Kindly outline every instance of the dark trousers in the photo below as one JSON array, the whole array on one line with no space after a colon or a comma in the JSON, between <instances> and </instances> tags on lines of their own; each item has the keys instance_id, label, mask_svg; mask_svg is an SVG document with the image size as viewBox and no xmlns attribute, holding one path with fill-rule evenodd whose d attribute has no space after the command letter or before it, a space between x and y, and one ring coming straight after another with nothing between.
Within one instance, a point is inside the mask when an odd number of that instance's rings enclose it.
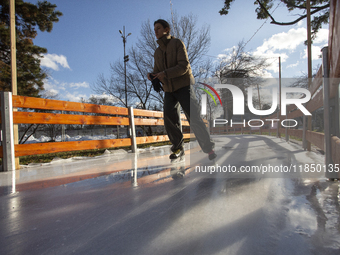
<instances>
[{"instance_id":1,"label":"dark trousers","mask_svg":"<svg viewBox=\"0 0 340 255\"><path fill-rule=\"evenodd\" d=\"M207 128L205 124L200 116L200 107L197 100L193 89L191 85L180 89L173 92L165 92L164 103L164 123L167 134L170 140L173 145L171 150L174 151L182 147L184 142L183 139L183 135L180 128L180 105L188 121L189 121L191 129L194 133L199 144L203 151L203 152L208 153L213 149L214 145L211 139Z\"/></svg>"}]
</instances>

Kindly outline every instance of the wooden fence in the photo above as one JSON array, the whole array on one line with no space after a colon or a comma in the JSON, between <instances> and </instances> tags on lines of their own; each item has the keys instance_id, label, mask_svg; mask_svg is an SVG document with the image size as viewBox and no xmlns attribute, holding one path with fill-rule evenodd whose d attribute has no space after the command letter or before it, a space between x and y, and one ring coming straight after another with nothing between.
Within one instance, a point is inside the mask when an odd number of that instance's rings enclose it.
<instances>
[{"instance_id":1,"label":"wooden fence","mask_svg":"<svg viewBox=\"0 0 340 255\"><path fill-rule=\"evenodd\" d=\"M160 135L140 137L136 137L135 132L135 126L164 126L163 112L129 108L72 102L19 96L9 96L9 102L10 108L25 109L31 109L24 111L16 111L10 110L13 114L13 124L53 124L88 125L108 125L113 126L120 125L129 126L130 130L131 138L124 138L101 140L79 141L18 144L14 144L14 156L17 157L31 155L83 150L98 149L130 146L134 152L138 144L145 144L168 141L168 135ZM189 123L185 118L185 114L181 114L181 123L184 129L188 130ZM34 112L32 109L38 110L63 112L64 113L41 112ZM184 133L184 138L188 138L195 137L191 133ZM3 151L3 146L0 146L0 157L4 158ZM6 106L3 105L1 115L5 115ZM77 114L70 114L70 112L77 112ZM7 145L4 139L3 144ZM9 92L1 92L3 94ZM89 113L93 115L85 115Z\"/></svg>"}]
</instances>

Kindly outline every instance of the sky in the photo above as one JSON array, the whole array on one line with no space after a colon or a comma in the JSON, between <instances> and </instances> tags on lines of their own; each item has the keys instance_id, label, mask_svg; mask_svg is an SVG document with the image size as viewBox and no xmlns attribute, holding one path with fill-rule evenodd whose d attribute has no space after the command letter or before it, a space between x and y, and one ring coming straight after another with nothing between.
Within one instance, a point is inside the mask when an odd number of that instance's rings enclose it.
<instances>
[{"instance_id":1,"label":"sky","mask_svg":"<svg viewBox=\"0 0 340 255\"><path fill-rule=\"evenodd\" d=\"M100 74L108 78L110 74L110 65L118 60L123 61L123 41L119 31L125 26L126 34L131 33L126 42L127 49L136 44L140 35L141 24L149 19L151 23L160 18L169 20L171 16L170 0L112 0L94 0L50 0L49 2L57 5L57 9L63 13L58 23L55 23L51 33L39 31L34 43L49 50L40 63L48 72L49 76L44 85L47 91L58 94L58 99L63 100L78 102L82 99L87 99L94 94L93 87ZM293 78L307 73L307 62L305 41L307 37L306 30L306 21L301 21L297 24L290 26L281 26L270 24L270 20L257 20L253 0L237 0L233 2L228 15L221 16L218 12L223 6L223 0L210 1L202 0L171 0L172 10L180 16L191 14L197 17L197 26L209 25L211 41L210 48L206 55L214 61L218 61L220 57L227 53L241 41L247 42L245 50L255 55L272 59L271 64L267 71L268 77L278 78L278 57L281 56L282 66L282 77ZM321 29L313 45L312 51L313 61L313 68L321 64L320 53L321 48L327 45L328 37L328 25ZM293 13L289 13L282 3L275 11L273 15L277 21L290 21L296 18ZM38 2L30 0L33 4Z\"/></svg>"}]
</instances>

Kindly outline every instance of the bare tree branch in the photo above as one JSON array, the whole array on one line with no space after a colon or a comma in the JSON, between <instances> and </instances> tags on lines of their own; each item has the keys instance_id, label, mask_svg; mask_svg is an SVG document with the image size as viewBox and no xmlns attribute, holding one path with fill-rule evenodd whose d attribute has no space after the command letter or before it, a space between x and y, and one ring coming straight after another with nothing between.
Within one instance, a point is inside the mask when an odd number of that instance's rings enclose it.
<instances>
[{"instance_id":1,"label":"bare tree branch","mask_svg":"<svg viewBox=\"0 0 340 255\"><path fill-rule=\"evenodd\" d=\"M271 24L282 25L292 25L297 23L301 20L307 17L307 14L305 15L300 16L299 18L293 21L289 22L277 22L261 2L260 0L256 0L261 7L265 12L271 19L272 20ZM312 11L311 14L312 15L322 10L330 7L330 4L325 5L320 7L314 7L315 10ZM305 9L300 6L293 6L297 8Z\"/></svg>"}]
</instances>

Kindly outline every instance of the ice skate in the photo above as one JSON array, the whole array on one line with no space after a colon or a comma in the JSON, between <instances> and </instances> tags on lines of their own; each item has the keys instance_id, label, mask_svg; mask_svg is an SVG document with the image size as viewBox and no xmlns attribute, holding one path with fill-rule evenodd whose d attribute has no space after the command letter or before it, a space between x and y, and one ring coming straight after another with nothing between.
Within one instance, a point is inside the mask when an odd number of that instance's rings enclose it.
<instances>
[{"instance_id":1,"label":"ice skate","mask_svg":"<svg viewBox=\"0 0 340 255\"><path fill-rule=\"evenodd\" d=\"M217 156L215 152L214 151L213 149L212 151L208 153L208 156L209 160L215 160L215 159Z\"/></svg>"},{"instance_id":2,"label":"ice skate","mask_svg":"<svg viewBox=\"0 0 340 255\"><path fill-rule=\"evenodd\" d=\"M183 156L185 155L184 150L185 149L182 148L178 149L171 153L169 157L171 161L171 163L175 163L179 162L184 161L185 157Z\"/></svg>"}]
</instances>

